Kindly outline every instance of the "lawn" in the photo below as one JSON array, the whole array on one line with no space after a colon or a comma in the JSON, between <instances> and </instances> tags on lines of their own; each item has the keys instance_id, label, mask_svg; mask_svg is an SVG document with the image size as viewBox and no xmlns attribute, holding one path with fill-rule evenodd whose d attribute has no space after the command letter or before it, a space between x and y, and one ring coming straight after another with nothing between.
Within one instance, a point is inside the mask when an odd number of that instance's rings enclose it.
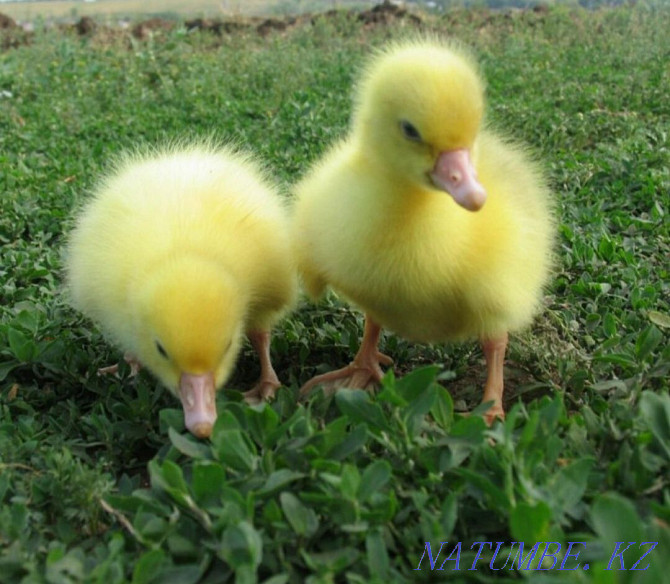
<instances>
[{"instance_id":1,"label":"lawn","mask_svg":"<svg viewBox=\"0 0 670 584\"><path fill-rule=\"evenodd\" d=\"M560 214L557 264L542 314L530 330L512 339L506 363L508 418L488 429L479 415L463 416L479 402L485 374L482 355L475 343L451 346L414 345L387 333L381 346L397 363L375 396L347 390L297 406L297 387L315 373L349 362L362 332L361 314L331 295L315 306L305 300L277 329L271 350L284 384L273 404L248 407L239 394L257 377L256 359L248 346L240 357L234 377L219 397L219 417L211 440L197 441L184 431L180 405L145 372L132 380L122 365L120 379L97 377L96 369L121 358L95 327L67 306L62 289L61 252L73 213L111 157L126 148L182 136L218 136L257 151L288 193L290 186L348 125L350 88L360 62L375 47L415 29L407 19L376 27L343 15L317 19L265 37L248 30L223 36L174 30L139 41L125 34L100 31L90 38L62 31L41 32L0 54L0 582L132 584L484 582L530 578L533 582L663 582L670 569L670 218L670 68L670 10L639 7L591 11L561 9L539 12L456 11L425 19L424 28L460 39L475 49L488 81L489 123L530 144L547 168Z\"/></svg>"}]
</instances>

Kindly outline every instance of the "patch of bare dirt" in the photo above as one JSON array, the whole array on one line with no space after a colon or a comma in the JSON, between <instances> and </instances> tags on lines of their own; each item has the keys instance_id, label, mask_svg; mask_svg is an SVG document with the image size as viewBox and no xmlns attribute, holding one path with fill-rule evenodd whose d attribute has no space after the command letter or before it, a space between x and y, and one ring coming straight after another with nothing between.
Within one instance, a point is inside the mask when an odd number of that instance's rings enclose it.
<instances>
[{"instance_id":1,"label":"patch of bare dirt","mask_svg":"<svg viewBox=\"0 0 670 584\"><path fill-rule=\"evenodd\" d=\"M404 8L386 0L368 10L359 11L330 10L326 12L279 18L222 19L195 18L183 22L188 32L207 32L221 37L238 33L253 33L264 37L274 34L282 34L298 26L314 24L320 20L351 19L362 23L366 27L389 26L400 21L416 24L422 24L422 17ZM170 32L181 23L160 18L152 18L138 22L128 29L98 23L93 17L83 16L76 23L56 25L64 34L74 34L91 39L94 45L117 42L120 38L146 40L157 35ZM6 49L30 42L32 36L28 34L10 17L0 13L0 47ZM13 33L8 35L6 31Z\"/></svg>"},{"instance_id":2,"label":"patch of bare dirt","mask_svg":"<svg viewBox=\"0 0 670 584\"><path fill-rule=\"evenodd\" d=\"M185 26L188 32L208 32L218 36L222 36L226 34L232 34L247 31L253 29L254 25L250 21L240 20L206 19L208 18L197 18L185 21Z\"/></svg>"},{"instance_id":3,"label":"patch of bare dirt","mask_svg":"<svg viewBox=\"0 0 670 584\"><path fill-rule=\"evenodd\" d=\"M11 29L16 28L17 26L16 22L10 17L4 14L0 13L0 30Z\"/></svg>"},{"instance_id":4,"label":"patch of bare dirt","mask_svg":"<svg viewBox=\"0 0 670 584\"><path fill-rule=\"evenodd\" d=\"M33 33L25 30L16 23L12 18L7 15L0 13L0 50L6 50L24 45L29 44L33 36Z\"/></svg>"},{"instance_id":5,"label":"patch of bare dirt","mask_svg":"<svg viewBox=\"0 0 670 584\"><path fill-rule=\"evenodd\" d=\"M175 21L168 20L160 18L154 18L142 21L134 25L131 30L132 37L142 40L146 40L156 33L166 33L176 28L177 24Z\"/></svg>"},{"instance_id":6,"label":"patch of bare dirt","mask_svg":"<svg viewBox=\"0 0 670 584\"><path fill-rule=\"evenodd\" d=\"M421 24L422 20L418 15L413 13L402 7L387 0L366 11L362 11L358 15L357 19L367 25L389 25L394 23L398 20L407 20L414 24Z\"/></svg>"},{"instance_id":7,"label":"patch of bare dirt","mask_svg":"<svg viewBox=\"0 0 670 584\"><path fill-rule=\"evenodd\" d=\"M420 27L428 24L423 15L398 4L386 0L367 10L336 10L278 18L193 18L181 22L159 18L152 18L138 22L131 26L109 26L84 15L77 23L56 25L64 34L73 34L90 39L93 46L103 46L120 42L130 47L133 39L145 40L166 34L183 24L187 31L192 34L207 33L220 37L237 34L255 34L262 37L285 34L297 27L314 25L325 20L331 22L345 21L362 23L364 30L379 27L388 27L398 24ZM509 27L514 27L517 20L529 21L531 25L545 17L548 10L543 8L530 10L521 10L498 12L485 9L474 9L451 11L439 19L440 25L464 21L473 24L482 34L501 20L509 22ZM0 13L0 49L6 49L30 43L34 34L25 30L10 17Z\"/></svg>"},{"instance_id":8,"label":"patch of bare dirt","mask_svg":"<svg viewBox=\"0 0 670 584\"><path fill-rule=\"evenodd\" d=\"M98 26L94 19L87 16L83 16L75 25L75 29L80 36L89 36L93 34L96 30Z\"/></svg>"}]
</instances>

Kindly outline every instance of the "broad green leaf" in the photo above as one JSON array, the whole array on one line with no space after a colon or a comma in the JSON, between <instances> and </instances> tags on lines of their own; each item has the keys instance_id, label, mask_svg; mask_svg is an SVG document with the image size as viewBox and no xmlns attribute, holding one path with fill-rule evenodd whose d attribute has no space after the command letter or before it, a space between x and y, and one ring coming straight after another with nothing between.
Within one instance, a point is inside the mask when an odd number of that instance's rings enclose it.
<instances>
[{"instance_id":1,"label":"broad green leaf","mask_svg":"<svg viewBox=\"0 0 670 584\"><path fill-rule=\"evenodd\" d=\"M496 507L504 510L511 507L511 502L504 490L497 486L487 477L470 469L460 467L453 470L473 486L479 489L491 499L491 503Z\"/></svg>"},{"instance_id":2,"label":"broad green leaf","mask_svg":"<svg viewBox=\"0 0 670 584\"><path fill-rule=\"evenodd\" d=\"M441 507L441 526L445 539L450 538L455 527L458 516L459 498L455 492L451 492L444 500Z\"/></svg>"},{"instance_id":3,"label":"broad green leaf","mask_svg":"<svg viewBox=\"0 0 670 584\"><path fill-rule=\"evenodd\" d=\"M311 446L318 449L320 457L329 457L328 453L344 442L349 435L351 426L350 421L344 416L340 416L326 425L324 429L318 433L318 438L311 442Z\"/></svg>"},{"instance_id":4,"label":"broad green leaf","mask_svg":"<svg viewBox=\"0 0 670 584\"><path fill-rule=\"evenodd\" d=\"M190 435L184 436L171 427L168 430L168 435L172 443L179 452L194 459L204 459L211 458L211 448L206 444L197 440Z\"/></svg>"},{"instance_id":5,"label":"broad green leaf","mask_svg":"<svg viewBox=\"0 0 670 584\"><path fill-rule=\"evenodd\" d=\"M540 409L538 410L540 417L540 424L544 426L544 430L550 433L554 432L558 425L561 419L565 414L565 409L561 395L556 395L555 397L545 396L540 400Z\"/></svg>"},{"instance_id":6,"label":"broad green leaf","mask_svg":"<svg viewBox=\"0 0 670 584\"><path fill-rule=\"evenodd\" d=\"M263 546L261 535L248 521L241 521L236 525L230 526L224 531L221 546L220 553L223 558L233 569L237 570L243 566L257 567L262 560Z\"/></svg>"},{"instance_id":7,"label":"broad green leaf","mask_svg":"<svg viewBox=\"0 0 670 584\"><path fill-rule=\"evenodd\" d=\"M166 561L166 555L161 549L155 549L146 552L141 556L135 565L132 578L132 584L150 584L156 582L155 578L161 567Z\"/></svg>"},{"instance_id":8,"label":"broad green leaf","mask_svg":"<svg viewBox=\"0 0 670 584\"><path fill-rule=\"evenodd\" d=\"M244 564L239 566L235 569L235 584L257 584L258 582L256 571L254 567L248 564Z\"/></svg>"},{"instance_id":9,"label":"broad green leaf","mask_svg":"<svg viewBox=\"0 0 670 584\"><path fill-rule=\"evenodd\" d=\"M200 554L200 547L198 542L179 533L171 533L166 539L167 548L172 556L177 557L181 559L198 557Z\"/></svg>"},{"instance_id":10,"label":"broad green leaf","mask_svg":"<svg viewBox=\"0 0 670 584\"><path fill-rule=\"evenodd\" d=\"M439 427L447 431L449 430L453 422L453 400L449 392L438 385L438 390L436 393L435 400L430 410L430 413Z\"/></svg>"},{"instance_id":11,"label":"broad green leaf","mask_svg":"<svg viewBox=\"0 0 670 584\"><path fill-rule=\"evenodd\" d=\"M666 457L670 460L670 396L668 393L658 394L651 391L644 391L641 395L639 405L640 415L647 425L665 453Z\"/></svg>"},{"instance_id":12,"label":"broad green leaf","mask_svg":"<svg viewBox=\"0 0 670 584\"><path fill-rule=\"evenodd\" d=\"M368 393L364 391L360 390L340 389L336 395L336 402L341 412L355 422L366 422L371 428L384 430L388 429L388 425L381 408L378 404L372 402Z\"/></svg>"},{"instance_id":13,"label":"broad green leaf","mask_svg":"<svg viewBox=\"0 0 670 584\"><path fill-rule=\"evenodd\" d=\"M284 517L278 503L277 503L276 499L273 498L268 500L268 501L263 508L263 517L267 523L274 523L282 521Z\"/></svg>"},{"instance_id":14,"label":"broad green leaf","mask_svg":"<svg viewBox=\"0 0 670 584\"><path fill-rule=\"evenodd\" d=\"M368 437L367 426L363 423L357 425L347 434L345 439L340 443L334 445L330 451L326 453L332 460L342 460L362 448L367 443ZM346 421L346 418L340 418L342 419Z\"/></svg>"},{"instance_id":15,"label":"broad green leaf","mask_svg":"<svg viewBox=\"0 0 670 584\"><path fill-rule=\"evenodd\" d=\"M581 501L586 490L590 473L594 463L593 458L582 458L571 463L558 471L552 478L548 491L548 501L558 513L570 513L571 509Z\"/></svg>"},{"instance_id":16,"label":"broad green leaf","mask_svg":"<svg viewBox=\"0 0 670 584\"><path fill-rule=\"evenodd\" d=\"M316 532L319 526L319 521L314 511L303 504L296 496L289 492L283 492L280 496L280 503L283 511L293 530L300 536L309 537L313 536Z\"/></svg>"},{"instance_id":17,"label":"broad green leaf","mask_svg":"<svg viewBox=\"0 0 670 584\"><path fill-rule=\"evenodd\" d=\"M169 486L184 493L188 493L188 487L184 478L183 472L180 466L170 460L165 460L161 466L162 476Z\"/></svg>"},{"instance_id":18,"label":"broad green leaf","mask_svg":"<svg viewBox=\"0 0 670 584\"><path fill-rule=\"evenodd\" d=\"M638 337L635 347L637 357L641 360L646 359L656 348L663 340L663 334L655 325L649 325Z\"/></svg>"},{"instance_id":19,"label":"broad green leaf","mask_svg":"<svg viewBox=\"0 0 670 584\"><path fill-rule=\"evenodd\" d=\"M20 365L19 363L15 362L5 362L0 364L0 382L4 381L9 373L14 369Z\"/></svg>"},{"instance_id":20,"label":"broad green leaf","mask_svg":"<svg viewBox=\"0 0 670 584\"><path fill-rule=\"evenodd\" d=\"M34 310L23 309L13 318L10 324L18 326L25 329L33 334L37 333L39 326L40 314Z\"/></svg>"},{"instance_id":21,"label":"broad green leaf","mask_svg":"<svg viewBox=\"0 0 670 584\"><path fill-rule=\"evenodd\" d=\"M396 388L399 394L410 404L428 389L434 382L440 370L440 367L433 365L417 368L396 381Z\"/></svg>"},{"instance_id":22,"label":"broad green leaf","mask_svg":"<svg viewBox=\"0 0 670 584\"><path fill-rule=\"evenodd\" d=\"M215 431L212 435L212 441L214 445L217 458L231 468L241 472L251 472L257 467L258 459L255 446L248 437L240 430L236 429L234 430L221 430Z\"/></svg>"},{"instance_id":23,"label":"broad green leaf","mask_svg":"<svg viewBox=\"0 0 670 584\"><path fill-rule=\"evenodd\" d=\"M7 335L10 348L15 357L22 362L31 362L37 354L37 346L33 339L29 338L22 332L14 328L9 328Z\"/></svg>"},{"instance_id":24,"label":"broad green leaf","mask_svg":"<svg viewBox=\"0 0 670 584\"><path fill-rule=\"evenodd\" d=\"M301 549L301 554L306 563L309 568L318 573L334 572L335 573L342 571L355 562L361 554L356 549L349 547L343 547L332 551L316 553L310 553Z\"/></svg>"},{"instance_id":25,"label":"broad green leaf","mask_svg":"<svg viewBox=\"0 0 670 584\"><path fill-rule=\"evenodd\" d=\"M56 547L51 549L47 555L46 561L46 565L49 566L61 561L65 557L66 553L62 547Z\"/></svg>"},{"instance_id":26,"label":"broad green leaf","mask_svg":"<svg viewBox=\"0 0 670 584\"><path fill-rule=\"evenodd\" d=\"M200 581L203 571L201 567L197 565L175 565L162 567L155 584L196 584Z\"/></svg>"},{"instance_id":27,"label":"broad green leaf","mask_svg":"<svg viewBox=\"0 0 670 584\"><path fill-rule=\"evenodd\" d=\"M66 553L60 548L52 548L47 555L46 566L46 580L49 584L67 581L72 579L81 581L84 577L84 569L85 557L81 550L76 549Z\"/></svg>"},{"instance_id":28,"label":"broad green leaf","mask_svg":"<svg viewBox=\"0 0 670 584\"><path fill-rule=\"evenodd\" d=\"M617 333L618 329L617 320L611 312L607 312L603 318L602 324L603 330L608 337L614 337Z\"/></svg>"},{"instance_id":29,"label":"broad green leaf","mask_svg":"<svg viewBox=\"0 0 670 584\"><path fill-rule=\"evenodd\" d=\"M241 430L242 426L239 420L230 409L225 409L219 413L215 422L212 432L212 438L219 432L224 431L230 431ZM230 408L235 404L229 404Z\"/></svg>"},{"instance_id":30,"label":"broad green leaf","mask_svg":"<svg viewBox=\"0 0 670 584\"><path fill-rule=\"evenodd\" d=\"M436 400L438 391L440 392L444 391L435 384L431 384L422 392L414 397L402 413L402 418L406 425L408 434L414 438L420 432L427 413L429 412Z\"/></svg>"},{"instance_id":31,"label":"broad green leaf","mask_svg":"<svg viewBox=\"0 0 670 584\"><path fill-rule=\"evenodd\" d=\"M360 481L360 485L358 489L358 499L364 502L368 500L372 495L376 493L386 485L390 479L392 472L390 464L386 461L382 460L378 460L367 466L363 472Z\"/></svg>"},{"instance_id":32,"label":"broad green leaf","mask_svg":"<svg viewBox=\"0 0 670 584\"><path fill-rule=\"evenodd\" d=\"M289 581L289 574L279 574L274 576L273 576L268 579L263 581L262 584L287 584Z\"/></svg>"},{"instance_id":33,"label":"broad green leaf","mask_svg":"<svg viewBox=\"0 0 670 584\"><path fill-rule=\"evenodd\" d=\"M367 566L370 575L380 579L387 578L390 566L390 561L388 556L387 547L384 541L381 530L377 529L369 532L366 536L366 546Z\"/></svg>"},{"instance_id":34,"label":"broad green leaf","mask_svg":"<svg viewBox=\"0 0 670 584\"><path fill-rule=\"evenodd\" d=\"M348 500L354 500L359 490L361 479L359 471L356 466L349 464L344 464L341 472L340 491L343 497Z\"/></svg>"},{"instance_id":35,"label":"broad green leaf","mask_svg":"<svg viewBox=\"0 0 670 584\"><path fill-rule=\"evenodd\" d=\"M10 478L9 473L5 472L0 474L0 504L3 503L5 496L10 485Z\"/></svg>"},{"instance_id":36,"label":"broad green leaf","mask_svg":"<svg viewBox=\"0 0 670 584\"><path fill-rule=\"evenodd\" d=\"M590 385L591 389L598 392L605 392L607 393L613 390L617 390L621 394L625 395L628 394L628 388L626 384L623 380L613 379L596 382Z\"/></svg>"},{"instance_id":37,"label":"broad green leaf","mask_svg":"<svg viewBox=\"0 0 670 584\"><path fill-rule=\"evenodd\" d=\"M194 463L192 474L192 488L196 501L201 502L211 499L215 499L219 494L225 483L225 473L223 467L218 462L199 460Z\"/></svg>"},{"instance_id":38,"label":"broad green leaf","mask_svg":"<svg viewBox=\"0 0 670 584\"><path fill-rule=\"evenodd\" d=\"M144 539L154 541L162 541L169 531L170 526L166 520L151 513L147 512L139 512L135 517L133 524L138 533L140 533Z\"/></svg>"},{"instance_id":39,"label":"broad green leaf","mask_svg":"<svg viewBox=\"0 0 670 584\"><path fill-rule=\"evenodd\" d=\"M152 484L152 486L165 490L171 486L168 481L163 475L163 471L162 466L155 458L148 463L148 469Z\"/></svg>"},{"instance_id":40,"label":"broad green leaf","mask_svg":"<svg viewBox=\"0 0 670 584\"><path fill-rule=\"evenodd\" d=\"M648 312L648 317L652 323L662 328L670 328L670 315L653 310Z\"/></svg>"},{"instance_id":41,"label":"broad green leaf","mask_svg":"<svg viewBox=\"0 0 670 584\"><path fill-rule=\"evenodd\" d=\"M642 528L641 521L632 503L627 499L616 493L606 493L597 497L590 510L591 523L596 533L603 543L604 549L613 551L617 542L632 541L642 541Z\"/></svg>"},{"instance_id":42,"label":"broad green leaf","mask_svg":"<svg viewBox=\"0 0 670 584\"><path fill-rule=\"evenodd\" d=\"M162 408L159 413L159 421L161 434L167 432L170 428L174 428L177 432L181 432L185 429L184 420L184 413L182 409L170 408Z\"/></svg>"},{"instance_id":43,"label":"broad green leaf","mask_svg":"<svg viewBox=\"0 0 670 584\"><path fill-rule=\"evenodd\" d=\"M446 447L444 443L434 446L425 446L418 451L416 457L417 462L432 473L439 473L443 472L452 466L452 453L450 449Z\"/></svg>"},{"instance_id":44,"label":"broad green leaf","mask_svg":"<svg viewBox=\"0 0 670 584\"><path fill-rule=\"evenodd\" d=\"M248 426L248 430L252 438L261 444L270 444L269 440L273 437L274 432L279 425L279 416L268 403L263 403L259 405L250 407L245 411Z\"/></svg>"},{"instance_id":45,"label":"broad green leaf","mask_svg":"<svg viewBox=\"0 0 670 584\"><path fill-rule=\"evenodd\" d=\"M637 366L636 360L630 355L626 353L608 353L610 354L596 355L593 356L594 361L605 363L609 363L617 365L624 367L633 368Z\"/></svg>"},{"instance_id":46,"label":"broad green leaf","mask_svg":"<svg viewBox=\"0 0 670 584\"><path fill-rule=\"evenodd\" d=\"M393 371L393 369L389 369L382 379L380 391L377 394L377 399L380 403L384 402L401 407L407 405L407 400L400 395L397 388L397 381Z\"/></svg>"},{"instance_id":47,"label":"broad green leaf","mask_svg":"<svg viewBox=\"0 0 670 584\"><path fill-rule=\"evenodd\" d=\"M115 510L126 513L136 513L143 504L143 501L137 497L111 494L107 494L104 498L105 503Z\"/></svg>"},{"instance_id":48,"label":"broad green leaf","mask_svg":"<svg viewBox=\"0 0 670 584\"><path fill-rule=\"evenodd\" d=\"M169 460L164 461L162 465L155 459L148 464L152 487L164 490L167 493L180 505L191 508L192 504L189 491L185 481L181 468L173 462Z\"/></svg>"},{"instance_id":49,"label":"broad green leaf","mask_svg":"<svg viewBox=\"0 0 670 584\"><path fill-rule=\"evenodd\" d=\"M370 520L371 523L380 525L391 521L395 516L398 509L398 500L393 490L390 489L382 493L376 493L370 497L368 504L368 510L364 513L364 517Z\"/></svg>"},{"instance_id":50,"label":"broad green leaf","mask_svg":"<svg viewBox=\"0 0 670 584\"><path fill-rule=\"evenodd\" d=\"M284 468L273 472L268 477L266 481L257 493L258 496L266 496L297 480L298 480L307 476L303 473Z\"/></svg>"},{"instance_id":51,"label":"broad green leaf","mask_svg":"<svg viewBox=\"0 0 670 584\"><path fill-rule=\"evenodd\" d=\"M510 530L512 535L517 541L530 542L546 541L549 534L550 524L552 516L551 510L547 504L543 501L539 501L533 505L525 502L519 503L510 510Z\"/></svg>"}]
</instances>

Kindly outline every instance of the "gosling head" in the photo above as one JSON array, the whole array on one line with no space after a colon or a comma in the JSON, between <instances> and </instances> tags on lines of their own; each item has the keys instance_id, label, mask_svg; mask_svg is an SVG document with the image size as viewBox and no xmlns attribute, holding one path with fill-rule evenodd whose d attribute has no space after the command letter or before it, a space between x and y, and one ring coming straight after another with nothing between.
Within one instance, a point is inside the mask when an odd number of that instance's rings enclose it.
<instances>
[{"instance_id":1,"label":"gosling head","mask_svg":"<svg viewBox=\"0 0 670 584\"><path fill-rule=\"evenodd\" d=\"M398 176L417 185L446 192L461 206L471 211L479 210L486 201L486 192L477 179L473 159L476 154L476 138L482 124L484 108L484 86L473 61L462 52L446 45L421 41L394 46L373 59L365 72L358 88L353 123L354 133L366 154Z\"/></svg>"},{"instance_id":2,"label":"gosling head","mask_svg":"<svg viewBox=\"0 0 670 584\"><path fill-rule=\"evenodd\" d=\"M187 256L167 262L148 276L143 283L136 308L136 321L138 344L138 357L182 402L186 427L197 437L209 437L217 416L215 394L227 379L239 351L244 315L239 293L227 273L212 263Z\"/></svg>"}]
</instances>

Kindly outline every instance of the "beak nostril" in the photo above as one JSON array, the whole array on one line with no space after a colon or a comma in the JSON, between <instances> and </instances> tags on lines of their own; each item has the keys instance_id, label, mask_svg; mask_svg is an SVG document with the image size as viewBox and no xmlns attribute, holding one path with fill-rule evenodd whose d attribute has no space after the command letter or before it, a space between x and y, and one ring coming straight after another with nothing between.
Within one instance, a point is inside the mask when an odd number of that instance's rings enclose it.
<instances>
[{"instance_id":1,"label":"beak nostril","mask_svg":"<svg viewBox=\"0 0 670 584\"><path fill-rule=\"evenodd\" d=\"M457 172L452 172L450 176L451 180L456 183L460 182L462 177L461 178L461 174Z\"/></svg>"}]
</instances>

